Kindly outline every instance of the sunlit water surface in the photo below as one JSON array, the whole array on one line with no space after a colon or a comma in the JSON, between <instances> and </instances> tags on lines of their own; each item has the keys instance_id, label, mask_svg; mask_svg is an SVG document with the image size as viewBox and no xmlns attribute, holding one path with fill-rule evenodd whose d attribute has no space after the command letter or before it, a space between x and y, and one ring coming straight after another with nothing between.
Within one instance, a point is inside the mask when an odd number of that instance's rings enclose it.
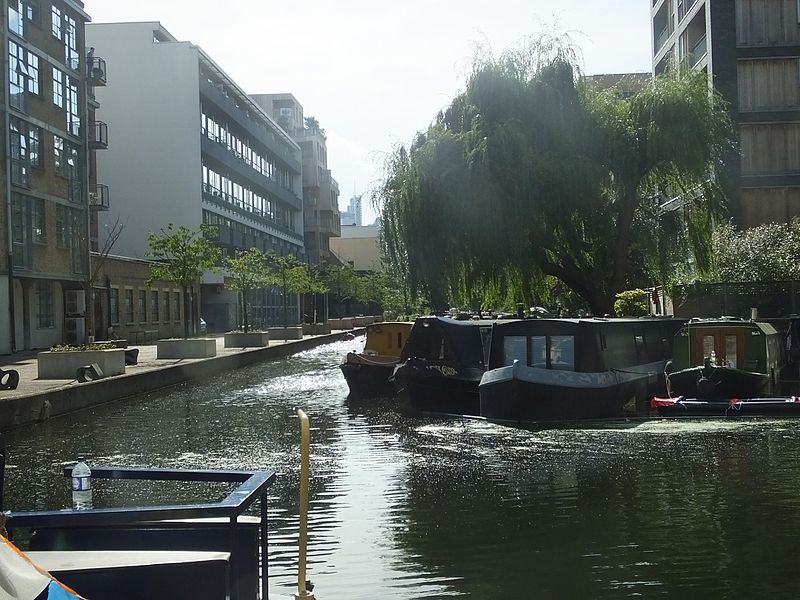
<instances>
[{"instance_id":1,"label":"sunlit water surface","mask_svg":"<svg viewBox=\"0 0 800 600\"><path fill-rule=\"evenodd\" d=\"M516 429L479 421L412 416L389 400L350 402L338 365L345 352L363 347L363 338L331 344L276 362L249 367L216 378L14 430L8 434L7 505L13 509L58 508L69 503L68 482L61 475L62 466L83 452L93 464L197 468L272 469L279 474L269 496L271 592L290 595L296 582L299 460L299 425L294 408L305 408L312 422L312 477L309 574L319 599L504 598L791 598L800 597L797 552L800 530L800 420L707 421L655 421L580 428ZM96 481L95 504L130 505L223 497L229 488L207 484L187 486Z\"/></svg>"}]
</instances>

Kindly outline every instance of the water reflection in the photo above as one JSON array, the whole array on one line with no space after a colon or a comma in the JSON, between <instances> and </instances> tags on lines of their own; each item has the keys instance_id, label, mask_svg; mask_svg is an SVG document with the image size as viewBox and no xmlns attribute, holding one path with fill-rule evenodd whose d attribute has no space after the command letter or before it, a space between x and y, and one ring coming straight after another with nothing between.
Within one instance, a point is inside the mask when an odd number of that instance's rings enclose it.
<instances>
[{"instance_id":1,"label":"water reflection","mask_svg":"<svg viewBox=\"0 0 800 600\"><path fill-rule=\"evenodd\" d=\"M336 598L551 597L796 597L800 589L794 574L793 553L798 531L798 424L794 421L660 421L578 428L514 429L475 420L445 420L407 415L391 400L351 402L337 365L343 355L363 343L363 339L334 343L278 362L253 366L205 382L102 407L70 417L11 431L7 499L13 509L67 506L68 488L60 473L63 464L83 452L98 464L233 468L273 468L280 475L270 494L271 588L289 594L295 581L299 466L299 427L293 408L302 406L312 420L312 468L310 574L321 597ZM99 482L95 502L106 506L223 495L227 488L217 485L173 486Z\"/></svg>"}]
</instances>

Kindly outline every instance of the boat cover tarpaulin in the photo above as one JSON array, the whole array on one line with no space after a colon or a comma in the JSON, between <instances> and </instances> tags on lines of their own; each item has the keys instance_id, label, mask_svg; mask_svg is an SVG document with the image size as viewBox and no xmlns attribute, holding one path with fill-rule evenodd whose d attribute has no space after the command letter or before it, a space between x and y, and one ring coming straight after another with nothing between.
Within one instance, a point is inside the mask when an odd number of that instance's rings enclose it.
<instances>
[{"instance_id":1,"label":"boat cover tarpaulin","mask_svg":"<svg viewBox=\"0 0 800 600\"><path fill-rule=\"evenodd\" d=\"M22 551L0 534L0 597L12 600L32 600L36 599L59 600L68 600L83 599L79 595L54 579L48 572L33 562Z\"/></svg>"}]
</instances>

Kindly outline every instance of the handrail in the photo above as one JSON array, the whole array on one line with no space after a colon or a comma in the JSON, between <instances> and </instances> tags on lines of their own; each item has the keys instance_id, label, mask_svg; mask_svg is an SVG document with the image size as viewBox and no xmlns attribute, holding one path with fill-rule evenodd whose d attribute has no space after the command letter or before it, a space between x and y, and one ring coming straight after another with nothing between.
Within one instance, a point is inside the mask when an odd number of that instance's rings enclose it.
<instances>
[{"instance_id":1,"label":"handrail","mask_svg":"<svg viewBox=\"0 0 800 600\"><path fill-rule=\"evenodd\" d=\"M106 467L92 466L92 477L99 479L132 479L156 481L213 482L241 483L220 502L212 503L105 508L9 512L7 526L9 533L16 528L122 525L150 521L218 517L230 518L232 540L238 523L238 518L255 501L260 499L261 577L261 599L268 599L267 508L267 490L275 481L276 473L272 471L241 471ZM235 544L231 543L231 563L229 571L232 598L240 598L237 588L238 560ZM71 476L72 466L64 468L65 477Z\"/></svg>"}]
</instances>

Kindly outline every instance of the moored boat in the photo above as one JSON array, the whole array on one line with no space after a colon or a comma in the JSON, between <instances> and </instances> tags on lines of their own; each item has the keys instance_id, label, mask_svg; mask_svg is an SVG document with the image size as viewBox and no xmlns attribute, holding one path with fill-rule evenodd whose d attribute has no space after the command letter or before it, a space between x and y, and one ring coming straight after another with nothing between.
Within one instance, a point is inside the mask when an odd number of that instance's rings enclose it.
<instances>
[{"instance_id":1,"label":"moored boat","mask_svg":"<svg viewBox=\"0 0 800 600\"><path fill-rule=\"evenodd\" d=\"M384 322L366 326L366 340L364 349L361 353L349 352L340 366L349 388L349 396L356 398L368 398L389 397L395 395L395 389L391 379L395 367L399 362L402 349L407 341L413 324L405 322Z\"/></svg>"},{"instance_id":2,"label":"moored boat","mask_svg":"<svg viewBox=\"0 0 800 600\"><path fill-rule=\"evenodd\" d=\"M782 397L766 397L720 400L679 397L654 397L651 401L651 408L657 412L659 416L672 417L691 417L710 416L725 417L748 416L800 416L800 397L796 396Z\"/></svg>"},{"instance_id":3,"label":"moored boat","mask_svg":"<svg viewBox=\"0 0 800 600\"><path fill-rule=\"evenodd\" d=\"M668 368L667 385L668 395L672 397L680 396L708 400L723 400L774 396L780 393L780 374L784 363L783 352L783 337L770 323L726 317L716 319L692 319L676 333L673 362Z\"/></svg>"},{"instance_id":4,"label":"moored boat","mask_svg":"<svg viewBox=\"0 0 800 600\"><path fill-rule=\"evenodd\" d=\"M476 320L460 321L444 317L424 317L416 320L401 356L401 360L394 372L394 385L402 400L414 408L422 411L469 415L479 415L478 385L486 367L489 337L494 320Z\"/></svg>"},{"instance_id":5,"label":"moored boat","mask_svg":"<svg viewBox=\"0 0 800 600\"><path fill-rule=\"evenodd\" d=\"M480 415L492 420L524 422L622 417L627 402L633 401L632 410L647 410L646 401L655 390L663 389L664 366L671 355L674 333L685 321L669 318L644 318L610 319L591 318L587 319L535 319L495 325L492 333L489 366L480 383Z\"/></svg>"}]
</instances>

